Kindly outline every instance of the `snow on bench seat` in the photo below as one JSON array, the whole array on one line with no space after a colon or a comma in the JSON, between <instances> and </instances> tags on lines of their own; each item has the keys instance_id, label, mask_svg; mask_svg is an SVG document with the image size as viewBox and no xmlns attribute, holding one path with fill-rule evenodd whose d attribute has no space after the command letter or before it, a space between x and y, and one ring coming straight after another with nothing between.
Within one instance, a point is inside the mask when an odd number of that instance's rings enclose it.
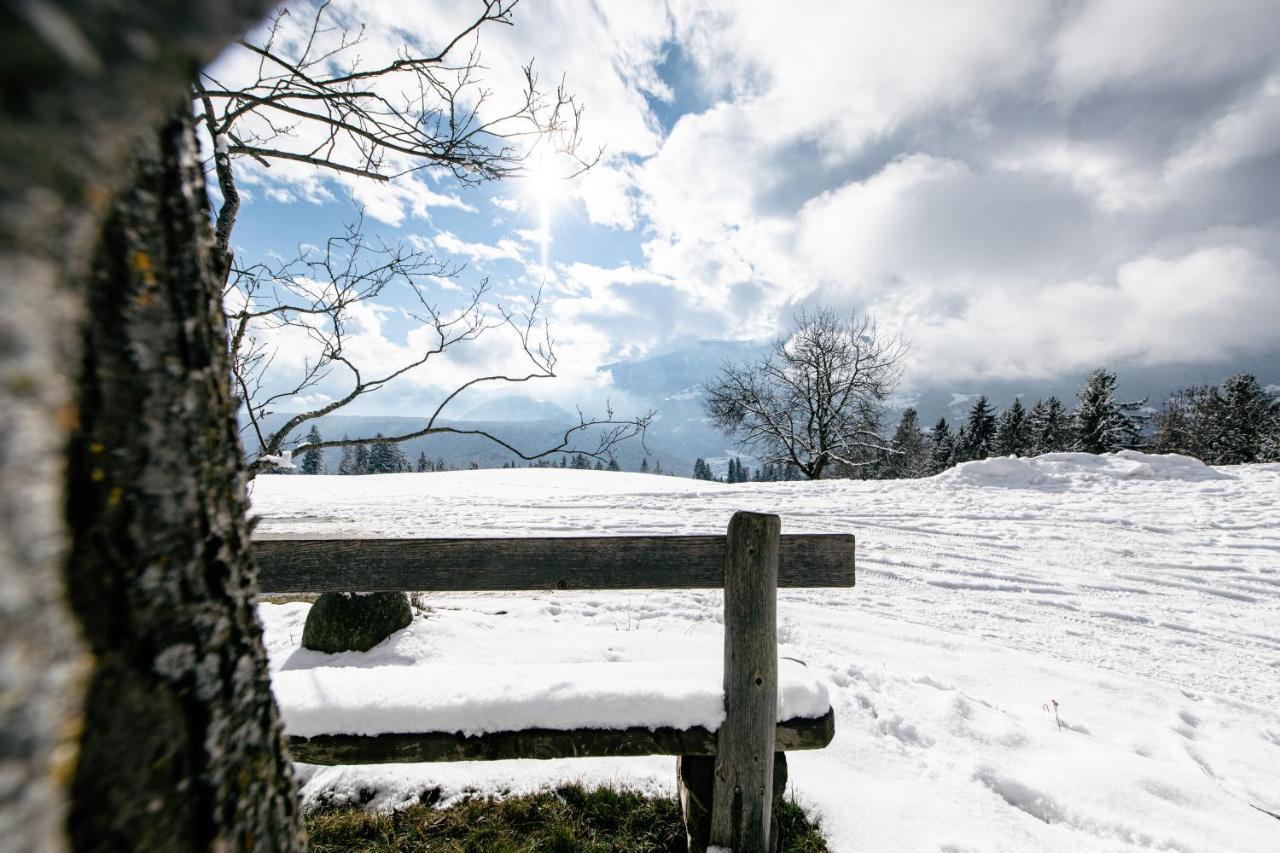
<instances>
[{"instance_id":1,"label":"snow on bench seat","mask_svg":"<svg viewBox=\"0 0 1280 853\"><path fill-rule=\"evenodd\" d=\"M316 668L276 671L272 683L288 735L299 739L338 734L369 736L398 733L446 732L469 736L536 729L550 730L660 728L718 730L725 717L721 660L602 662L530 665L438 665ZM803 665L787 659L779 661L779 720L820 718L830 711L827 687Z\"/></svg>"}]
</instances>

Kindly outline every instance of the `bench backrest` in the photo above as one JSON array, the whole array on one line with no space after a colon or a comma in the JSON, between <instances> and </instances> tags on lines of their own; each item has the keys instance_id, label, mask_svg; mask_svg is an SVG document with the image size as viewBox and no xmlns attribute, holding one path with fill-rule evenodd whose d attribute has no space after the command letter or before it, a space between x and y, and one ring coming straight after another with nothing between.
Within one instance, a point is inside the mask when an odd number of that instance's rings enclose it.
<instances>
[{"instance_id":1,"label":"bench backrest","mask_svg":"<svg viewBox=\"0 0 1280 853\"><path fill-rule=\"evenodd\" d=\"M254 549L260 568L260 590L265 593L314 593L332 591L508 591L566 589L635 589L724 588L726 535L658 536L449 539L254 539ZM854 585L854 536L846 534L789 534L779 539L778 587L849 587Z\"/></svg>"}]
</instances>

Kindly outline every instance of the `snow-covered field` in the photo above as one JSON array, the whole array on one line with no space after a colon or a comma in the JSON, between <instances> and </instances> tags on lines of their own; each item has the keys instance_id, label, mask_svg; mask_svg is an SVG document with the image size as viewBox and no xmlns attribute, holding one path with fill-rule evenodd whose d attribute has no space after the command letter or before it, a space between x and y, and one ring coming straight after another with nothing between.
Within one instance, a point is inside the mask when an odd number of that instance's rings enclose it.
<instances>
[{"instance_id":1,"label":"snow-covered field","mask_svg":"<svg viewBox=\"0 0 1280 853\"><path fill-rule=\"evenodd\" d=\"M1180 457L1057 455L1031 460L994 459L921 481L718 484L647 475L541 469L350 477L259 477L252 496L263 534L408 537L722 532L734 509L778 512L785 532L853 531L858 537L858 584L855 589L780 591L780 655L802 661L827 683L837 718L837 739L825 750L791 754L791 788L797 800L820 814L835 851L1280 851L1280 795L1280 464L1211 469ZM546 665L718 658L721 602L716 592L657 592L430 596L431 613L369 653L327 656L298 649L306 604L261 605L274 669L395 664L428 674L492 663ZM562 780L607 781L669 792L675 788L671 758L303 768L305 797L370 797L372 807L393 807L437 786L447 798L469 790L524 791Z\"/></svg>"}]
</instances>

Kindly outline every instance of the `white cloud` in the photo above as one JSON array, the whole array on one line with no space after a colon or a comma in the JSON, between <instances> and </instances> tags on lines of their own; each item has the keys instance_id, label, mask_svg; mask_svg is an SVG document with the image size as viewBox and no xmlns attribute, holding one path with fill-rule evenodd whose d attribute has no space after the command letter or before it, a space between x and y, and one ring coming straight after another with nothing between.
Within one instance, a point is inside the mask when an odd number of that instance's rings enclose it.
<instances>
[{"instance_id":1,"label":"white cloud","mask_svg":"<svg viewBox=\"0 0 1280 853\"><path fill-rule=\"evenodd\" d=\"M923 317L912 325L911 367L917 378L1012 377L1047 377L1068 370L1078 371L1122 359L1149 364L1215 360L1230 352L1280 346L1280 331L1272 320L1280 314L1280 279L1274 266L1250 250L1228 245L1200 248L1175 257L1142 256L1119 264L1109 276L1060 283L1022 292L1003 288L973 289L966 293L962 309L949 316ZM899 316L910 323L908 311ZM885 314L896 313L891 303ZM907 289L921 287L912 281Z\"/></svg>"},{"instance_id":2,"label":"white cloud","mask_svg":"<svg viewBox=\"0 0 1280 853\"><path fill-rule=\"evenodd\" d=\"M1203 131L1168 163L1168 173L1175 179L1185 175L1225 169L1248 159L1273 154L1280 150L1280 73L1268 78L1257 91L1232 108L1209 127Z\"/></svg>"},{"instance_id":3,"label":"white cloud","mask_svg":"<svg viewBox=\"0 0 1280 853\"><path fill-rule=\"evenodd\" d=\"M636 228L635 202L630 193L634 180L628 165L621 161L600 163L576 179L572 192L584 204L590 223L626 230Z\"/></svg>"},{"instance_id":4,"label":"white cloud","mask_svg":"<svg viewBox=\"0 0 1280 853\"><path fill-rule=\"evenodd\" d=\"M448 231L442 231L435 235L432 242L439 250L449 255L462 255L473 261L490 262L501 260L510 260L522 264L526 263L521 244L516 241L505 237L494 244L467 241Z\"/></svg>"},{"instance_id":5,"label":"white cloud","mask_svg":"<svg viewBox=\"0 0 1280 853\"><path fill-rule=\"evenodd\" d=\"M1273 59L1280 36L1280 17L1271 3L1252 0L1180 0L1174 4L1158 0L1089 0L1072 13L1054 42L1054 89L1068 97L1076 98L1102 90L1145 89L1192 85L1235 74L1260 60Z\"/></svg>"}]
</instances>

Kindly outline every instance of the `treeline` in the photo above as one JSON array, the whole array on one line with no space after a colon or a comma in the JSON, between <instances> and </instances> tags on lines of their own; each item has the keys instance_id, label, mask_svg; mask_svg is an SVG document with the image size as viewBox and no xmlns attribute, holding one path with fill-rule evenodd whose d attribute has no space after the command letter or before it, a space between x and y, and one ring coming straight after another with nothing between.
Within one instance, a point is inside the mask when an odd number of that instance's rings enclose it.
<instances>
[{"instance_id":1,"label":"treeline","mask_svg":"<svg viewBox=\"0 0 1280 853\"><path fill-rule=\"evenodd\" d=\"M800 480L804 478L795 466L778 463L766 463L754 469L743 465L740 456L729 460L727 472L724 478L716 476L708 463L702 458L695 459L693 470L693 478L703 480L728 483L757 482L775 482Z\"/></svg>"},{"instance_id":2,"label":"treeline","mask_svg":"<svg viewBox=\"0 0 1280 853\"><path fill-rule=\"evenodd\" d=\"M415 462L411 463L398 443L385 440L379 432L372 443L342 446L340 459L335 474L351 475L442 471L451 470L442 458L430 459L422 451ZM313 425L307 436L299 472L303 474L324 474L329 472L322 450L317 445L324 440L317 427ZM350 440L345 434L342 440Z\"/></svg>"},{"instance_id":3,"label":"treeline","mask_svg":"<svg viewBox=\"0 0 1280 853\"><path fill-rule=\"evenodd\" d=\"M1152 446L1158 452L1174 452L1192 456L1214 465L1280 461L1280 402L1274 394L1261 387L1255 377L1249 374L1239 374L1226 380L1219 386L1205 386L1183 389L1167 399L1153 420Z\"/></svg>"},{"instance_id":4,"label":"treeline","mask_svg":"<svg viewBox=\"0 0 1280 853\"><path fill-rule=\"evenodd\" d=\"M1028 456L1067 451L1104 453L1127 449L1190 455L1214 465L1280 460L1280 401L1248 373L1230 377L1219 386L1192 387L1175 393L1154 414L1145 401L1120 401L1115 397L1116 374L1101 368L1090 375L1069 412L1056 396L1036 402L1029 410L1018 399L998 414L985 396L980 396L956 430L943 418L927 431L920 426L915 409L906 409L888 446L861 468L860 476L877 480L932 476L960 463L998 456Z\"/></svg>"},{"instance_id":5,"label":"treeline","mask_svg":"<svg viewBox=\"0 0 1280 853\"><path fill-rule=\"evenodd\" d=\"M317 426L313 425L307 435L302 451L302 461L295 469L298 473L311 475L333 473L344 475L445 472L460 469L451 465L442 457L431 458L422 450L414 462L410 461L398 443L385 439L382 433L375 434L373 442L342 446L340 459L336 471L330 472L319 443L324 440ZM530 461L524 464L514 460L504 463L500 468L511 469L522 467L621 471L616 458L610 457L607 462L578 453ZM480 470L479 461L472 460L464 466L468 470ZM641 472L648 472L648 464L646 459L642 464ZM267 473L282 473L287 469L275 468ZM662 473L660 462L655 465L654 473ZM345 434L343 440L351 440Z\"/></svg>"}]
</instances>

